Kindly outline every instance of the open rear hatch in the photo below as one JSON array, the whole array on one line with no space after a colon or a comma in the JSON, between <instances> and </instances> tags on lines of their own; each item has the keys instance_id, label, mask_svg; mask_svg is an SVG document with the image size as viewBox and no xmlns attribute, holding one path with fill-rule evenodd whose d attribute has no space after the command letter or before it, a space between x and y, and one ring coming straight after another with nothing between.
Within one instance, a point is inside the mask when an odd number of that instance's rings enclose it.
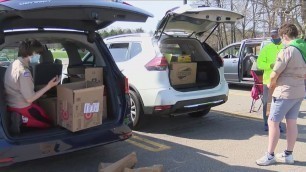
<instances>
[{"instance_id":1,"label":"open rear hatch","mask_svg":"<svg viewBox=\"0 0 306 172\"><path fill-rule=\"evenodd\" d=\"M71 1L55 0L30 1L16 0L5 0L0 2L0 33L6 30L32 28L51 28L72 29L91 32L104 28L116 21L126 21L145 22L148 17L152 17L153 15L143 10L129 5L102 0Z\"/></svg>"},{"instance_id":2,"label":"open rear hatch","mask_svg":"<svg viewBox=\"0 0 306 172\"><path fill-rule=\"evenodd\" d=\"M14 0L0 0L0 47L5 48L5 31L11 30L35 28L42 29L46 28L63 29L69 29L83 31L88 35L94 36L87 40L90 42L94 42L96 34L95 31L106 27L116 21L126 21L145 22L147 18L152 16L150 13L135 7L129 5L107 1L99 0L74 1L52 0L32 1ZM40 139L65 137L65 134L72 134L61 128L51 128L53 129L34 132L37 134L29 134L13 137L9 135L10 138L16 140L16 141L31 140L31 142L39 141ZM88 132L101 130L102 128L104 130L108 128L102 125L101 124L101 129L98 127L88 130ZM4 120L10 120L4 113L5 109L1 109L1 116ZM118 121L119 117L116 117L115 125L122 125ZM5 107L3 102L1 102L1 108ZM1 90L2 93L5 90ZM125 106L122 103L121 106ZM110 127L115 128L112 125ZM15 33L10 33L11 35ZM101 52L102 47L100 47Z\"/></svg>"},{"instance_id":3,"label":"open rear hatch","mask_svg":"<svg viewBox=\"0 0 306 172\"><path fill-rule=\"evenodd\" d=\"M221 59L215 51L204 42L202 44L197 38L203 35L203 33L210 31L210 35L220 23L233 23L244 17L240 14L221 8L209 7L199 4L189 4L169 10L164 17L159 23L155 32L154 38L157 39L161 52L167 60L169 65L169 74L170 82L173 88L180 91L192 91L216 87L220 82L219 68L223 66Z\"/></svg>"}]
</instances>

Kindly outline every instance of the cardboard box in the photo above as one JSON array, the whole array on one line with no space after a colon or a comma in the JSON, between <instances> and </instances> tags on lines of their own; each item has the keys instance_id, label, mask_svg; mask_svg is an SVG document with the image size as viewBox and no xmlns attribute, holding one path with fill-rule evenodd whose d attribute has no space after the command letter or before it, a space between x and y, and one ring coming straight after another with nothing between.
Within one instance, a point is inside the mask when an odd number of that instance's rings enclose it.
<instances>
[{"instance_id":1,"label":"cardboard box","mask_svg":"<svg viewBox=\"0 0 306 172\"><path fill-rule=\"evenodd\" d=\"M83 73L76 73L78 72L82 72L82 70L76 70L69 69L69 71L73 71L72 72L70 76L70 82L90 81L97 82L101 82L103 85L103 68L101 67L88 67L90 68L85 68L83 71Z\"/></svg>"},{"instance_id":2,"label":"cardboard box","mask_svg":"<svg viewBox=\"0 0 306 172\"><path fill-rule=\"evenodd\" d=\"M81 66L82 67L77 67L67 68L68 73L67 75L69 78L70 82L75 82L84 81L85 75L85 67Z\"/></svg>"},{"instance_id":3,"label":"cardboard box","mask_svg":"<svg viewBox=\"0 0 306 172\"><path fill-rule=\"evenodd\" d=\"M170 66L170 80L172 85L190 84L195 83L196 81L196 75L197 67L197 63L179 63L175 62L177 63L171 63Z\"/></svg>"},{"instance_id":4,"label":"cardboard box","mask_svg":"<svg viewBox=\"0 0 306 172\"><path fill-rule=\"evenodd\" d=\"M100 82L102 85L103 83L103 68L99 67L95 67L97 68L86 68L85 71L85 81Z\"/></svg>"},{"instance_id":5,"label":"cardboard box","mask_svg":"<svg viewBox=\"0 0 306 172\"><path fill-rule=\"evenodd\" d=\"M56 97L53 97L49 98L42 98L38 99L37 104L38 102L38 104L46 113L50 118L52 120L52 124L55 125L57 125L57 99Z\"/></svg>"},{"instance_id":6,"label":"cardboard box","mask_svg":"<svg viewBox=\"0 0 306 172\"><path fill-rule=\"evenodd\" d=\"M57 103L58 125L59 125L73 132L81 130L100 125L102 124L103 102L103 97L104 85L101 85L101 83L89 82L78 82L66 84L61 85L57 86Z\"/></svg>"}]
</instances>

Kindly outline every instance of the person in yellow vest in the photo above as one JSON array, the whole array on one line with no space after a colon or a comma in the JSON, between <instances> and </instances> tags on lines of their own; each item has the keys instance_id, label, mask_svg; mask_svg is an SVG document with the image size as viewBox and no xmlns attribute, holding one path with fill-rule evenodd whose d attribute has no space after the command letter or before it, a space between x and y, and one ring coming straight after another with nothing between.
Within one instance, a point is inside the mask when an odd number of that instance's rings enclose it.
<instances>
[{"instance_id":1,"label":"person in yellow vest","mask_svg":"<svg viewBox=\"0 0 306 172\"><path fill-rule=\"evenodd\" d=\"M263 70L263 110L264 130L268 132L268 125L267 121L268 117L267 111L269 111L268 103L269 104L270 104L272 100L272 93L273 89L268 90L270 89L266 86L269 84L270 80L270 75L274 66L276 59L277 55L283 47L280 36L278 34L278 28L275 28L271 30L271 43L268 44L261 49L257 60L257 65L258 69ZM282 133L282 129L280 125L280 129Z\"/></svg>"}]
</instances>

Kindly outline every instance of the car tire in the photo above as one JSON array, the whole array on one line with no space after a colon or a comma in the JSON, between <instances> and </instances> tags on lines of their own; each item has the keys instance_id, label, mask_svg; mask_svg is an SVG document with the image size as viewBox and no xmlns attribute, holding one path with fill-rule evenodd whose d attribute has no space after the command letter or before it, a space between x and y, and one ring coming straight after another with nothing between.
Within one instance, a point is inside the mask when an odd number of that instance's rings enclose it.
<instances>
[{"instance_id":1,"label":"car tire","mask_svg":"<svg viewBox=\"0 0 306 172\"><path fill-rule=\"evenodd\" d=\"M201 111L189 113L188 115L191 117L201 117L205 116L209 113L211 108L210 107L206 109Z\"/></svg>"},{"instance_id":2,"label":"car tire","mask_svg":"<svg viewBox=\"0 0 306 172\"><path fill-rule=\"evenodd\" d=\"M133 130L137 130L141 128L142 128L143 124L145 121L142 107L138 95L137 97L137 93L134 91L130 90L130 97L131 109L130 118L129 116L131 123L130 122L129 127Z\"/></svg>"}]
</instances>

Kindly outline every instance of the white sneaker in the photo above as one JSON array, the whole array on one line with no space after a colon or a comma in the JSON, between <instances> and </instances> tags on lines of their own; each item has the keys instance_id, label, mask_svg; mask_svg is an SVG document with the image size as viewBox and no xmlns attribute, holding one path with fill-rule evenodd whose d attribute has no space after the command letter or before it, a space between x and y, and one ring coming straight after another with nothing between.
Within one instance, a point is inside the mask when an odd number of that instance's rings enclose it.
<instances>
[{"instance_id":1,"label":"white sneaker","mask_svg":"<svg viewBox=\"0 0 306 172\"><path fill-rule=\"evenodd\" d=\"M273 164L277 163L276 162L275 157L270 155L269 153L265 153L267 154L265 155L261 158L257 160L256 159L256 164L261 166L265 166Z\"/></svg>"},{"instance_id":2,"label":"white sneaker","mask_svg":"<svg viewBox=\"0 0 306 172\"><path fill-rule=\"evenodd\" d=\"M288 164L294 164L294 161L292 153L291 155L286 155L284 151L283 153L280 153L276 154L277 161L280 162Z\"/></svg>"}]
</instances>

